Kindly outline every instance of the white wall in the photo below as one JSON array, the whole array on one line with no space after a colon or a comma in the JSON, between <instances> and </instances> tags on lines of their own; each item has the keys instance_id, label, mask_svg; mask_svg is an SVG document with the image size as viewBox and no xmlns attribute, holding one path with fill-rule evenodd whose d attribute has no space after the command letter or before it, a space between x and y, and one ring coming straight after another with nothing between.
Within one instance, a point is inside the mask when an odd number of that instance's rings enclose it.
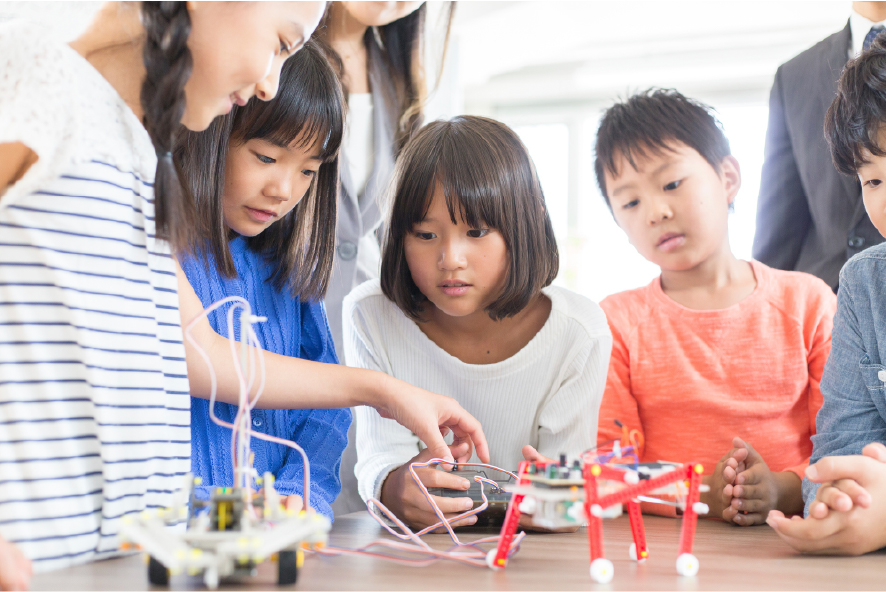
<instances>
[{"instance_id":1,"label":"white wall","mask_svg":"<svg viewBox=\"0 0 886 592\"><path fill-rule=\"evenodd\" d=\"M652 86L673 87L716 108L742 170L743 184L730 220L730 240L737 257L750 258L768 112L768 94L777 66L845 26L852 3L845 1L800 2L778 1L658 1L556 2L472 2L459 4L455 36L459 55L457 87L467 112L497 118L514 127L527 145L537 165L554 224L561 256L561 272L556 282L598 300L614 292L643 285L658 275L658 269L639 256L616 226L597 189L593 169L593 144L600 113L615 100Z\"/></svg>"},{"instance_id":2,"label":"white wall","mask_svg":"<svg viewBox=\"0 0 886 592\"><path fill-rule=\"evenodd\" d=\"M852 4L847 0L800 2L781 0L730 0L558 1L536 0L500 2L464 1L457 4L455 26L443 79L428 106L428 120L467 112L497 118L514 127L527 144L539 170L561 251L561 271L558 282L598 300L613 292L641 285L657 275L657 269L637 255L614 223L597 190L592 165L594 136L599 115L614 99L651 86L673 87L716 108L742 168L743 183L730 224L731 243L738 257L750 257L767 113L768 92L777 66L845 25ZM74 38L88 23L100 2L0 2L0 21L22 16L45 24L53 37L65 40ZM438 41L440 2L430 2L429 21ZM430 64L429 78L436 72L436 64Z\"/></svg>"}]
</instances>

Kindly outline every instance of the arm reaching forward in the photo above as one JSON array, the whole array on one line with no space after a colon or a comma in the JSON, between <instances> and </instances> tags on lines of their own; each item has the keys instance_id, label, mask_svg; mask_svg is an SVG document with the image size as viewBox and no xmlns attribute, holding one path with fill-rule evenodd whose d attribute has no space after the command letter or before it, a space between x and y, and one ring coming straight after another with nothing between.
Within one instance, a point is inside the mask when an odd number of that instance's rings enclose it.
<instances>
[{"instance_id":1,"label":"arm reaching forward","mask_svg":"<svg viewBox=\"0 0 886 592\"><path fill-rule=\"evenodd\" d=\"M481 425L453 399L417 388L380 372L310 361L280 355L264 351L266 386L257 406L261 408L338 408L362 405L373 407L385 418L393 419L413 432L422 440L435 456L451 458L450 450L442 437L451 430L458 441L470 440L480 458L487 462L489 457L488 447ZM191 332L209 356L216 374L218 400L237 405L239 397L239 383L231 358L229 340L215 333L206 319L202 319ZM209 399L210 394L210 371L194 347L185 339L188 376L192 396ZM180 266L176 263L181 318L183 328L202 312L202 305Z\"/></svg>"}]
</instances>

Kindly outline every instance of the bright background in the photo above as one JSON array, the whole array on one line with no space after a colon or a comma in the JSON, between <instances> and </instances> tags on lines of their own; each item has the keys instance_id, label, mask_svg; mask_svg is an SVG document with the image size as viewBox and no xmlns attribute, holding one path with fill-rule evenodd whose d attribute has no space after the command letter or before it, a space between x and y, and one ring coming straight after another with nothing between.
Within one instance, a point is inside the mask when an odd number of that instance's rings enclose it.
<instances>
[{"instance_id":1,"label":"bright background","mask_svg":"<svg viewBox=\"0 0 886 592\"><path fill-rule=\"evenodd\" d=\"M428 108L431 119L465 113L494 117L512 126L526 143L537 166L549 206L561 254L561 271L556 282L599 301L608 294L648 283L659 271L637 254L615 224L596 187L593 170L593 141L600 113L615 100L652 86L673 87L716 108L743 172L743 182L730 223L730 239L736 256L750 259L768 112L768 94L777 66L845 26L852 5L848 0L804 2L776 0L690 1L619 1L555 2L546 0L510 2L460 2L457 7L455 27L443 79ZM0 21L20 16L45 23L59 39L72 39L87 24L100 2L0 2ZM439 3L431 2L431 26L436 25Z\"/></svg>"}]
</instances>

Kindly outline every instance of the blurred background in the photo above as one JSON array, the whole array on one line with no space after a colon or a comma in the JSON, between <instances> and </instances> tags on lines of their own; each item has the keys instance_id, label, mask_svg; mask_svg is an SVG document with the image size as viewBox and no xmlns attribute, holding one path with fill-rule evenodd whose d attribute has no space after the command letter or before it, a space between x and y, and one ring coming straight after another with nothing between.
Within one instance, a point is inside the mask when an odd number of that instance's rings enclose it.
<instances>
[{"instance_id":1,"label":"blurred background","mask_svg":"<svg viewBox=\"0 0 886 592\"><path fill-rule=\"evenodd\" d=\"M443 75L428 107L429 119L466 113L494 117L513 127L528 147L538 168L562 255L557 283L597 300L615 292L644 285L657 275L659 270L639 256L615 224L596 186L593 170L593 142L600 113L615 100L652 86L671 87L715 107L742 170L743 183L729 224L733 251L741 258L750 259L767 121L769 91L777 66L845 26L851 7L850 0L805 2L776 0L708 1L583 1L563 2L547 1L459 2ZM45 24L58 39L74 39L87 24L101 2L0 2L0 21L21 17ZM441 3L431 2L430 28L437 30Z\"/></svg>"}]
</instances>

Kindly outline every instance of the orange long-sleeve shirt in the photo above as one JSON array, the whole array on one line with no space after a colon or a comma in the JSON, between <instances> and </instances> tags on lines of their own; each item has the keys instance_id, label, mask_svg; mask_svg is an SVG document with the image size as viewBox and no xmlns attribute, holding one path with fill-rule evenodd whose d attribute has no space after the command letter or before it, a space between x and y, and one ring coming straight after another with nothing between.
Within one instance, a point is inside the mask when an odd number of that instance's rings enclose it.
<instances>
[{"instance_id":1,"label":"orange long-sleeve shirt","mask_svg":"<svg viewBox=\"0 0 886 592\"><path fill-rule=\"evenodd\" d=\"M758 284L754 292L738 304L723 310L691 310L665 296L658 277L645 287L612 295L601 302L614 338L606 387L599 415L598 443L621 437L615 419L642 432L646 445L640 461L702 462L707 475L731 448L734 435L748 440L761 454L772 471L795 471L801 478L811 453L816 414L823 403L819 384L830 349L832 324L837 297L825 283L809 274L776 270L755 261L751 263Z\"/></svg>"}]
</instances>

